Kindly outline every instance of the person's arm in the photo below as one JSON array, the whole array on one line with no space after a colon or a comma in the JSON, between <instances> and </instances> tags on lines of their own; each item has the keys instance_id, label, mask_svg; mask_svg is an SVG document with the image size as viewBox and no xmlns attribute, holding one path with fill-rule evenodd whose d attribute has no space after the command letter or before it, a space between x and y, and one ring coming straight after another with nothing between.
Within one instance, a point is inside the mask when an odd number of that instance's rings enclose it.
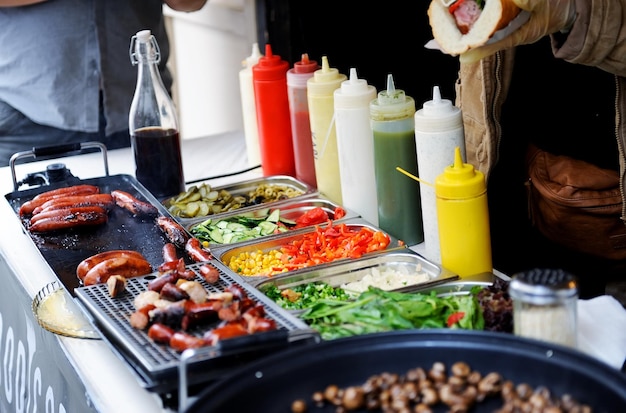
<instances>
[{"instance_id":1,"label":"person's arm","mask_svg":"<svg viewBox=\"0 0 626 413\"><path fill-rule=\"evenodd\" d=\"M608 72L622 76L626 76L626 28L626 0L576 0L577 17L573 25L565 36L553 36L553 50L556 57L574 63L598 67Z\"/></svg>"},{"instance_id":2,"label":"person's arm","mask_svg":"<svg viewBox=\"0 0 626 413\"><path fill-rule=\"evenodd\" d=\"M189 12L200 10L205 4L208 0L163 0L167 5L174 10L178 11Z\"/></svg>"},{"instance_id":3,"label":"person's arm","mask_svg":"<svg viewBox=\"0 0 626 413\"><path fill-rule=\"evenodd\" d=\"M0 0L0 7L11 7L24 6L43 2L48 0Z\"/></svg>"}]
</instances>

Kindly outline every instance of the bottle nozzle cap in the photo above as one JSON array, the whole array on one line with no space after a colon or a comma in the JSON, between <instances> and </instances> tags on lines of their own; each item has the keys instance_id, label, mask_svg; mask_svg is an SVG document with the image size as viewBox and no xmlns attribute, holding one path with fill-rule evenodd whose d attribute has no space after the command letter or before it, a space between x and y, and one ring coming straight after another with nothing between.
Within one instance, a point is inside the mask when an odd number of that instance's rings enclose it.
<instances>
[{"instance_id":1,"label":"bottle nozzle cap","mask_svg":"<svg viewBox=\"0 0 626 413\"><path fill-rule=\"evenodd\" d=\"M359 79L357 73L356 68L351 68L349 79L341 83L341 93L350 94L350 95L366 93L368 92L368 85L366 79Z\"/></svg>"},{"instance_id":2,"label":"bottle nozzle cap","mask_svg":"<svg viewBox=\"0 0 626 413\"><path fill-rule=\"evenodd\" d=\"M331 68L329 64L327 56L322 56L322 64L321 68L314 72L315 82L328 82L337 80L339 73L337 68Z\"/></svg>"},{"instance_id":3,"label":"bottle nozzle cap","mask_svg":"<svg viewBox=\"0 0 626 413\"><path fill-rule=\"evenodd\" d=\"M377 98L370 105L371 116L373 120L388 120L402 118L409 116L413 116L415 112L415 103L413 99L405 94L403 90L395 88L392 74L389 74L387 78L387 89L379 92Z\"/></svg>"},{"instance_id":4,"label":"bottle nozzle cap","mask_svg":"<svg viewBox=\"0 0 626 413\"><path fill-rule=\"evenodd\" d=\"M460 146L455 147L454 160L453 164L445 168L443 173L436 178L436 194L442 198L453 199L458 199L467 198L479 195L486 191L486 183L483 173L475 169L473 165L463 162Z\"/></svg>"},{"instance_id":5,"label":"bottle nozzle cap","mask_svg":"<svg viewBox=\"0 0 626 413\"><path fill-rule=\"evenodd\" d=\"M260 52L259 46L257 42L253 43L252 48L251 55L249 56L242 62L244 67L246 67L250 68L256 64L258 63L259 59L263 56Z\"/></svg>"},{"instance_id":6,"label":"bottle nozzle cap","mask_svg":"<svg viewBox=\"0 0 626 413\"><path fill-rule=\"evenodd\" d=\"M440 90L438 86L433 86L433 99L424 103L423 108L425 116L434 117L448 116L458 111L458 109L452 105L451 101L447 99L442 99L441 96Z\"/></svg>"},{"instance_id":7,"label":"bottle nozzle cap","mask_svg":"<svg viewBox=\"0 0 626 413\"><path fill-rule=\"evenodd\" d=\"M301 58L300 62L295 62L293 68L295 73L310 73L314 72L320 68L316 60L310 60L308 54L304 53Z\"/></svg>"},{"instance_id":8,"label":"bottle nozzle cap","mask_svg":"<svg viewBox=\"0 0 626 413\"><path fill-rule=\"evenodd\" d=\"M278 80L286 77L286 73L289 68L289 63L281 58L279 55L274 55L270 44L266 44L265 51L265 56L261 56L257 64L252 67L253 77L254 80Z\"/></svg>"},{"instance_id":9,"label":"bottle nozzle cap","mask_svg":"<svg viewBox=\"0 0 626 413\"><path fill-rule=\"evenodd\" d=\"M404 90L396 89L395 86L392 74L389 74L387 78L387 89L379 92L378 97L379 104L384 105L402 104L406 101L406 96Z\"/></svg>"}]
</instances>

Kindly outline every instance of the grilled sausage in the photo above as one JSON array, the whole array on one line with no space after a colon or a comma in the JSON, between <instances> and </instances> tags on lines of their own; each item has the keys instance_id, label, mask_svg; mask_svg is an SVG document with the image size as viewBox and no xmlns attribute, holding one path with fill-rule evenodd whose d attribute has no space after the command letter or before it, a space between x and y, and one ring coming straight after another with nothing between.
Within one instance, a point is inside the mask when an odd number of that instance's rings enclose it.
<instances>
[{"instance_id":1,"label":"grilled sausage","mask_svg":"<svg viewBox=\"0 0 626 413\"><path fill-rule=\"evenodd\" d=\"M71 207L99 206L104 208L109 211L114 204L113 197L109 194L102 194L98 193L96 194L78 195L66 196L58 198L54 198L47 201L33 210L33 215L36 215L42 212L67 208Z\"/></svg>"},{"instance_id":2,"label":"grilled sausage","mask_svg":"<svg viewBox=\"0 0 626 413\"><path fill-rule=\"evenodd\" d=\"M160 298L170 301L177 301L185 299L189 299L189 296L186 291L183 290L176 285L172 283L167 283L160 289Z\"/></svg>"},{"instance_id":3,"label":"grilled sausage","mask_svg":"<svg viewBox=\"0 0 626 413\"><path fill-rule=\"evenodd\" d=\"M220 275L219 271L216 267L211 264L205 264L199 267L200 273L206 282L210 284L213 284L219 281Z\"/></svg>"},{"instance_id":4,"label":"grilled sausage","mask_svg":"<svg viewBox=\"0 0 626 413\"><path fill-rule=\"evenodd\" d=\"M107 281L107 287L110 298L114 298L123 293L126 289L127 279L120 275L116 274L109 277Z\"/></svg>"},{"instance_id":5,"label":"grilled sausage","mask_svg":"<svg viewBox=\"0 0 626 413\"><path fill-rule=\"evenodd\" d=\"M169 283L175 283L179 278L177 271L170 271L154 279L149 281L148 286L148 290L153 291L160 292L165 285Z\"/></svg>"},{"instance_id":6,"label":"grilled sausage","mask_svg":"<svg viewBox=\"0 0 626 413\"><path fill-rule=\"evenodd\" d=\"M248 335L248 331L242 323L238 322L234 322L225 325L211 330L206 333L204 337L208 344L215 346L218 342L222 340L241 336Z\"/></svg>"},{"instance_id":7,"label":"grilled sausage","mask_svg":"<svg viewBox=\"0 0 626 413\"><path fill-rule=\"evenodd\" d=\"M107 259L118 257L131 257L145 260L144 256L137 251L131 250L112 250L99 253L94 255L90 257L83 260L77 267L76 274L78 278L82 281L89 270L93 268L96 265Z\"/></svg>"},{"instance_id":8,"label":"grilled sausage","mask_svg":"<svg viewBox=\"0 0 626 413\"><path fill-rule=\"evenodd\" d=\"M135 216L156 216L158 213L158 209L154 205L140 200L129 193L121 190L111 190L111 195L115 201L116 205L125 209L132 213Z\"/></svg>"},{"instance_id":9,"label":"grilled sausage","mask_svg":"<svg viewBox=\"0 0 626 413\"><path fill-rule=\"evenodd\" d=\"M87 272L83 280L83 284L86 286L93 285L106 282L110 276L117 274L127 278L149 274L153 271L151 265L147 260L134 257L113 257L105 260L97 264Z\"/></svg>"},{"instance_id":10,"label":"grilled sausage","mask_svg":"<svg viewBox=\"0 0 626 413\"><path fill-rule=\"evenodd\" d=\"M30 215L36 207L43 205L46 202L51 199L76 195L82 195L99 193L99 187L92 185L75 185L75 186L60 188L44 192L37 195L32 199L22 204L18 211L20 216Z\"/></svg>"},{"instance_id":11,"label":"grilled sausage","mask_svg":"<svg viewBox=\"0 0 626 413\"><path fill-rule=\"evenodd\" d=\"M171 348L177 351L181 352L187 349L196 348L202 347L207 345L206 341L203 339L184 332L175 332L172 337L169 344Z\"/></svg>"},{"instance_id":12,"label":"grilled sausage","mask_svg":"<svg viewBox=\"0 0 626 413\"><path fill-rule=\"evenodd\" d=\"M150 312L157 307L153 304L147 304L139 309L132 313L129 320L132 327L136 329L143 330L149 325L150 321Z\"/></svg>"},{"instance_id":13,"label":"grilled sausage","mask_svg":"<svg viewBox=\"0 0 626 413\"><path fill-rule=\"evenodd\" d=\"M44 211L32 216L29 221L29 225L31 226L44 219L52 218L61 219L65 217L69 217L66 219L71 219L72 215L77 214L82 214L94 212L103 212L106 214L107 211L102 207L95 205L90 206L76 206L78 207L71 206L58 209L54 210Z\"/></svg>"},{"instance_id":14,"label":"grilled sausage","mask_svg":"<svg viewBox=\"0 0 626 413\"><path fill-rule=\"evenodd\" d=\"M182 330L187 330L197 325L197 324L210 322L218 320L218 313L224 304L219 301L209 301L201 303L197 303L189 300L185 304L185 314L181 323Z\"/></svg>"},{"instance_id":15,"label":"grilled sausage","mask_svg":"<svg viewBox=\"0 0 626 413\"><path fill-rule=\"evenodd\" d=\"M189 238L189 236L185 229L178 223L170 217L165 216L161 216L157 217L156 222L157 226L159 227L166 237L168 241L174 244L181 249L184 248Z\"/></svg>"},{"instance_id":16,"label":"grilled sausage","mask_svg":"<svg viewBox=\"0 0 626 413\"><path fill-rule=\"evenodd\" d=\"M162 249L163 259L165 263L174 261L178 261L179 258L178 255L176 247L173 243L168 242L164 245Z\"/></svg>"},{"instance_id":17,"label":"grilled sausage","mask_svg":"<svg viewBox=\"0 0 626 413\"><path fill-rule=\"evenodd\" d=\"M203 248L199 239L194 237L190 237L187 241L185 245L185 250L190 258L196 262L201 262L208 261L212 259L211 253Z\"/></svg>"},{"instance_id":18,"label":"grilled sausage","mask_svg":"<svg viewBox=\"0 0 626 413\"><path fill-rule=\"evenodd\" d=\"M30 221L29 230L34 233L39 233L55 231L84 226L102 225L108 221L108 216L105 208L95 206L89 207L68 208L53 211L49 211L51 215L38 216L43 214L34 215L38 218Z\"/></svg>"},{"instance_id":19,"label":"grilled sausage","mask_svg":"<svg viewBox=\"0 0 626 413\"><path fill-rule=\"evenodd\" d=\"M169 344L171 339L175 332L172 328L163 324L159 323L153 323L148 330L148 337L157 343L164 344Z\"/></svg>"}]
</instances>

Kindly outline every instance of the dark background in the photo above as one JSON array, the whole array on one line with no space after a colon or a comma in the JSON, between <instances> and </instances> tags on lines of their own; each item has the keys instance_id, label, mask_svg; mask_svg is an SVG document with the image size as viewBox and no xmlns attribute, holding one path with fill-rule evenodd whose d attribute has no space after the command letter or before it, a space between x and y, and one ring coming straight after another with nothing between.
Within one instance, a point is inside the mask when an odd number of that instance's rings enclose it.
<instances>
[{"instance_id":1,"label":"dark background","mask_svg":"<svg viewBox=\"0 0 626 413\"><path fill-rule=\"evenodd\" d=\"M445 55L439 51L423 48L432 37L427 15L427 9L430 2L426 0L410 1L394 0L373 3L351 0L319 0L314 2L303 0L257 0L257 20L259 45L263 54L266 42L270 44L273 52L290 63L290 67L301 59L302 53L308 53L309 57L321 64L322 56L326 55L331 67L348 76L351 68L355 68L359 78L365 79L379 91L386 89L387 75L392 73L396 89L401 89L415 100L417 110L421 109L423 102L431 100L433 86L439 86L443 98L454 100L454 85L458 71L458 58Z\"/></svg>"}]
</instances>

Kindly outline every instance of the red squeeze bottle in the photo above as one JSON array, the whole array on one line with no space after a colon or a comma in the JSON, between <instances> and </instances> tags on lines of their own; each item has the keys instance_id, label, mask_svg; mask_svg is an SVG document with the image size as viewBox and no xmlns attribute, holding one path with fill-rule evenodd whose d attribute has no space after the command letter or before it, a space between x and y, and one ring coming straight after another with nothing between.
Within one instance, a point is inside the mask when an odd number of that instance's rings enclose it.
<instances>
[{"instance_id":1,"label":"red squeeze bottle","mask_svg":"<svg viewBox=\"0 0 626 413\"><path fill-rule=\"evenodd\" d=\"M299 62L294 63L294 67L287 72L287 83L290 108L292 133L293 142L296 178L315 188L317 187L316 179L314 154L309 114L307 94L307 80L314 75L314 72L320 68L317 62L309 59L308 54L305 53Z\"/></svg>"},{"instance_id":2,"label":"red squeeze bottle","mask_svg":"<svg viewBox=\"0 0 626 413\"><path fill-rule=\"evenodd\" d=\"M288 96L286 74L290 65L278 55L272 55L271 45L267 44L265 50L265 55L260 58L257 64L252 67L254 89L262 170L264 176L279 175L296 176Z\"/></svg>"}]
</instances>

